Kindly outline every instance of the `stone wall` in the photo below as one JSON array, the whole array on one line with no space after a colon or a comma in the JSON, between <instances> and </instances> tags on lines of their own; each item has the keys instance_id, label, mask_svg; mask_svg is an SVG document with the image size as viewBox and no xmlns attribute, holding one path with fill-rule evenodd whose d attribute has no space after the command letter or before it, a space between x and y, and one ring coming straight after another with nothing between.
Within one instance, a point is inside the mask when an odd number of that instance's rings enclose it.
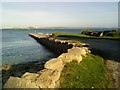
<instances>
[{"instance_id":1,"label":"stone wall","mask_svg":"<svg viewBox=\"0 0 120 90\"><path fill-rule=\"evenodd\" d=\"M67 50L73 47L85 47L89 45L85 43L76 43L72 42L69 40L62 40L51 37L42 36L34 34L29 34L29 36L33 37L36 41L44 46L57 53L60 54L67 52Z\"/></svg>"},{"instance_id":2,"label":"stone wall","mask_svg":"<svg viewBox=\"0 0 120 90\"><path fill-rule=\"evenodd\" d=\"M70 45L70 48L68 42L66 45L66 41L62 40L47 38L43 37L45 38L40 38L40 39L36 37L33 38L37 38L40 43L46 46L52 47L52 48L60 46L58 50L55 50L57 52L62 54L56 58L54 58L48 61L44 64L44 69L36 73L32 73L26 72L21 78L17 77L13 77L11 76L6 83L5 82L4 88L39 88L37 89L42 88L58 88L60 87L59 80L60 76L65 64L68 62L70 62L74 60L76 60L79 64L82 60L82 57L87 55L90 52L87 47L77 47L77 43L75 46L75 42L73 45L72 43L72 48ZM63 53L61 52L64 52L64 48L65 50L66 48L65 53ZM61 51L59 52L57 51L59 50L61 49ZM67 48L69 47L70 49ZM82 45L81 43L80 45Z\"/></svg>"}]
</instances>

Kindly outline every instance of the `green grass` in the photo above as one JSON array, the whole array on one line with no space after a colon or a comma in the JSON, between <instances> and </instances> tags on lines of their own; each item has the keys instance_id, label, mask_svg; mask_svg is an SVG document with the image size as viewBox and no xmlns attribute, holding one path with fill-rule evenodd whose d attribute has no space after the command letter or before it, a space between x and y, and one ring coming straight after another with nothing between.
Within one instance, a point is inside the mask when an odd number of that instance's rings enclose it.
<instances>
[{"instance_id":1,"label":"green grass","mask_svg":"<svg viewBox=\"0 0 120 90\"><path fill-rule=\"evenodd\" d=\"M90 36L83 34L78 34L66 33L57 32L53 33L55 37L63 37L67 38L76 39L87 38L100 39L120 39L120 36L115 36L117 37L113 36L115 37L107 36L101 36L103 37L95 36Z\"/></svg>"},{"instance_id":2,"label":"green grass","mask_svg":"<svg viewBox=\"0 0 120 90\"><path fill-rule=\"evenodd\" d=\"M78 44L82 42L72 40L68 40L68 42L74 43L78 43Z\"/></svg>"},{"instance_id":3,"label":"green grass","mask_svg":"<svg viewBox=\"0 0 120 90\"><path fill-rule=\"evenodd\" d=\"M110 82L107 77L107 73L106 69L104 65L104 60L99 56L91 54L87 55L89 56L83 58L83 60L79 63L78 63L74 61L66 64L62 72L60 79L61 88L93 88L91 87L98 88L109 88L110 86Z\"/></svg>"}]
</instances>

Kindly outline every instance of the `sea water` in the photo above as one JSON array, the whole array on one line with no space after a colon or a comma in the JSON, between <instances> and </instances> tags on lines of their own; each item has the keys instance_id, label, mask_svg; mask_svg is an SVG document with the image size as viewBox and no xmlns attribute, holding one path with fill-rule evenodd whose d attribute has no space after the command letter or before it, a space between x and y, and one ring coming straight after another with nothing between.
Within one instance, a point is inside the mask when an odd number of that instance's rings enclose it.
<instances>
[{"instance_id":1,"label":"sea water","mask_svg":"<svg viewBox=\"0 0 120 90\"><path fill-rule=\"evenodd\" d=\"M57 55L51 51L47 49L43 46L38 43L32 38L29 36L27 35L30 33L41 33L45 34L46 33L50 34L54 32L59 32L70 33L74 33L79 34L85 29L6 29L2 30L2 66L9 64L16 64L25 62L38 61L42 61L40 62L51 59L52 58L57 57ZM103 31L106 29L93 29L91 30L98 31ZM107 28L106 30L108 30Z\"/></svg>"}]
</instances>

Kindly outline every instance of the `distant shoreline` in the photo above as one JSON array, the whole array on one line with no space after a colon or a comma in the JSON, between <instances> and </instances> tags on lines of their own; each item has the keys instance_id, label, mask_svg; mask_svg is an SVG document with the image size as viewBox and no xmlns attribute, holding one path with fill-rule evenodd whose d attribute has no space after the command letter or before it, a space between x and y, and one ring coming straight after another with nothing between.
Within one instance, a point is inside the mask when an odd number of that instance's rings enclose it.
<instances>
[{"instance_id":1,"label":"distant shoreline","mask_svg":"<svg viewBox=\"0 0 120 90\"><path fill-rule=\"evenodd\" d=\"M30 27L26 28L0 28L3 29L120 29L116 27L107 28L109 27L43 27L39 28Z\"/></svg>"}]
</instances>

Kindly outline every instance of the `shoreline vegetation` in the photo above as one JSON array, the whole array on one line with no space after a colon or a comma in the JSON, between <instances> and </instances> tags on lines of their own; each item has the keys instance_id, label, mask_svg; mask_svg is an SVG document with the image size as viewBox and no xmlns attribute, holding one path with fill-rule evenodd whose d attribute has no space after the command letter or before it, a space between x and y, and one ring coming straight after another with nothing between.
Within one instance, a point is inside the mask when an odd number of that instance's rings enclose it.
<instances>
[{"instance_id":1,"label":"shoreline vegetation","mask_svg":"<svg viewBox=\"0 0 120 90\"><path fill-rule=\"evenodd\" d=\"M104 60L100 55L98 50L92 49L90 54L86 57L84 57L83 61L80 63L79 64L75 62L74 61L66 64L65 67L62 72L60 80L61 88L111 88L113 83L108 77L108 75L107 68L106 68ZM19 77L25 73L26 72L34 72L36 70L37 72L39 68L40 71L43 67L43 64L45 63L39 64L37 64L33 62L30 63L22 65L9 65L1 67L2 71L3 79L3 84L5 83L10 76L19 76ZM119 37L100 37L90 36L83 34L77 34L65 33L55 32L57 33L53 33L54 37L76 38L79 39L84 38L88 39L89 38L93 38L102 39L100 38L107 39L120 39ZM72 42L79 43L78 41L70 41ZM35 67L34 69L31 67ZM11 68L12 67L14 68Z\"/></svg>"},{"instance_id":2,"label":"shoreline vegetation","mask_svg":"<svg viewBox=\"0 0 120 90\"><path fill-rule=\"evenodd\" d=\"M53 36L56 37L64 37L70 39L80 39L84 38L85 39L107 39L116 40L120 40L120 31L114 31L119 35L113 36L92 36L84 34L79 34L65 33L57 32L53 33ZM111 30L111 32L112 32L112 31ZM114 34L114 33L113 32L113 34Z\"/></svg>"},{"instance_id":3,"label":"shoreline vegetation","mask_svg":"<svg viewBox=\"0 0 120 90\"><path fill-rule=\"evenodd\" d=\"M90 54L86 57L84 57L83 61L79 64L75 62L71 62L66 64L64 69L63 70L61 75L60 82L62 88L94 88L117 88L115 87L119 85L118 84L117 80L118 80L117 76L118 68L119 63L112 61L108 60L104 60L101 55L101 52L98 52L100 51L94 48L91 48L91 54ZM82 34L78 34L66 33L57 32L53 33L54 38L55 37L66 38L69 40L70 39L102 39L119 40L120 40L120 31L110 31L110 32L106 34L110 34L109 33L112 35L113 33L113 36L92 36L83 34L84 31L83 30ZM74 41L77 43L79 43L79 41ZM116 77L112 76L116 74Z\"/></svg>"}]
</instances>

